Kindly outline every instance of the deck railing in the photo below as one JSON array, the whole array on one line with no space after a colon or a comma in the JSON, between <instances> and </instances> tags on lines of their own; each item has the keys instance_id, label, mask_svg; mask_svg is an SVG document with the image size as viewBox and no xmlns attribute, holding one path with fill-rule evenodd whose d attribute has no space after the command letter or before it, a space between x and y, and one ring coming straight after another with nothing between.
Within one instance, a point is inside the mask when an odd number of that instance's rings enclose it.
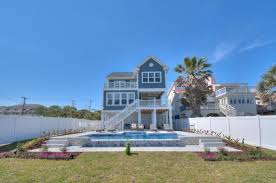
<instances>
[{"instance_id":1,"label":"deck railing","mask_svg":"<svg viewBox=\"0 0 276 183\"><path fill-rule=\"evenodd\" d=\"M151 100L139 100L138 103L138 107L147 107L151 108L152 106L152 108L157 107L168 107L169 105L167 100L155 99Z\"/></svg>"},{"instance_id":2,"label":"deck railing","mask_svg":"<svg viewBox=\"0 0 276 183\"><path fill-rule=\"evenodd\" d=\"M137 88L137 82L133 82L121 81L116 81L112 82L109 82L105 83L104 88L107 89L133 89Z\"/></svg>"},{"instance_id":3,"label":"deck railing","mask_svg":"<svg viewBox=\"0 0 276 183\"><path fill-rule=\"evenodd\" d=\"M225 87L220 89L215 92L217 98L218 97L224 95L228 93L246 93L244 94L249 93L256 93L256 88L254 87L244 86L246 87Z\"/></svg>"}]
</instances>

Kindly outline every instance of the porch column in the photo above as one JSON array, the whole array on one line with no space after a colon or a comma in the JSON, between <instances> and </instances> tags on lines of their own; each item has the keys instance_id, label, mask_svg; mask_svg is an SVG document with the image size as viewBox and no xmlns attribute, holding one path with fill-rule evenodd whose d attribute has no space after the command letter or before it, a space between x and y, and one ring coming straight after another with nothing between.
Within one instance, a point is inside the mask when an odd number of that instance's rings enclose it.
<instances>
[{"instance_id":1,"label":"porch column","mask_svg":"<svg viewBox=\"0 0 276 183\"><path fill-rule=\"evenodd\" d=\"M124 130L124 120L122 120L121 123L121 129Z\"/></svg>"},{"instance_id":2,"label":"porch column","mask_svg":"<svg viewBox=\"0 0 276 183\"><path fill-rule=\"evenodd\" d=\"M138 110L138 124L141 124L141 110Z\"/></svg>"},{"instance_id":3,"label":"porch column","mask_svg":"<svg viewBox=\"0 0 276 183\"><path fill-rule=\"evenodd\" d=\"M169 120L170 128L173 129L172 118L172 109L170 109L169 112Z\"/></svg>"},{"instance_id":4,"label":"porch column","mask_svg":"<svg viewBox=\"0 0 276 183\"><path fill-rule=\"evenodd\" d=\"M152 129L157 129L157 119L156 114L156 110L155 108L152 112Z\"/></svg>"}]
</instances>

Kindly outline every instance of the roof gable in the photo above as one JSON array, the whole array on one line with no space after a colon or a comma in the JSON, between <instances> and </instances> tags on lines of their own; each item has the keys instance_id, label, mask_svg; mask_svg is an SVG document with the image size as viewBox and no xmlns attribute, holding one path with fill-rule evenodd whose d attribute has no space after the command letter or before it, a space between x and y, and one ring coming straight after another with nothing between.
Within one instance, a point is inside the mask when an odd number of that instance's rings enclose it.
<instances>
[{"instance_id":1,"label":"roof gable","mask_svg":"<svg viewBox=\"0 0 276 183\"><path fill-rule=\"evenodd\" d=\"M168 70L168 69L167 65L163 64L160 60L155 57L151 56L150 56L146 58L142 63L138 65L138 69L139 68L146 63L151 60L155 61L156 62L164 68L164 70Z\"/></svg>"}]
</instances>

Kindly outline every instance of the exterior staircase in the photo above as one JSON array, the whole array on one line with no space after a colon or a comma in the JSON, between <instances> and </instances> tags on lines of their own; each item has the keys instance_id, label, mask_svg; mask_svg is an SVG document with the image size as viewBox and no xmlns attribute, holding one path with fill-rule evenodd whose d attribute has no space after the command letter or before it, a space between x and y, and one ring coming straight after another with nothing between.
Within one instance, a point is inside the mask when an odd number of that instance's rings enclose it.
<instances>
[{"instance_id":1,"label":"exterior staircase","mask_svg":"<svg viewBox=\"0 0 276 183\"><path fill-rule=\"evenodd\" d=\"M116 129L117 126L121 124L122 121L134 112L137 111L137 106L138 102L136 99L133 103L127 106L121 111L111 118L104 123L104 125L105 129L109 130L113 130Z\"/></svg>"},{"instance_id":2,"label":"exterior staircase","mask_svg":"<svg viewBox=\"0 0 276 183\"><path fill-rule=\"evenodd\" d=\"M222 113L226 116L237 116L237 112L235 108L232 106L228 104L219 104L219 108Z\"/></svg>"}]
</instances>

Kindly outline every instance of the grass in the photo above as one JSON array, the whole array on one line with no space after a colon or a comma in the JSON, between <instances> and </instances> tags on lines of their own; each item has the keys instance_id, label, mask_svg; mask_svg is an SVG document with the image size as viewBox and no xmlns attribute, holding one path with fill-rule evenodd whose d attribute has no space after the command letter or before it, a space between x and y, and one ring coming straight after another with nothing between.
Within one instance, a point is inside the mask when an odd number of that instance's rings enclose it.
<instances>
[{"instance_id":1,"label":"grass","mask_svg":"<svg viewBox=\"0 0 276 183\"><path fill-rule=\"evenodd\" d=\"M84 153L73 160L67 161L20 159L0 159L0 182L63 182L208 182L251 182L276 182L276 161L263 161L241 162L226 161L212 162L204 161L194 153L168 152L141 152L128 156L123 152L99 152L95 153ZM274 151L272 155L276 155Z\"/></svg>"}]
</instances>

